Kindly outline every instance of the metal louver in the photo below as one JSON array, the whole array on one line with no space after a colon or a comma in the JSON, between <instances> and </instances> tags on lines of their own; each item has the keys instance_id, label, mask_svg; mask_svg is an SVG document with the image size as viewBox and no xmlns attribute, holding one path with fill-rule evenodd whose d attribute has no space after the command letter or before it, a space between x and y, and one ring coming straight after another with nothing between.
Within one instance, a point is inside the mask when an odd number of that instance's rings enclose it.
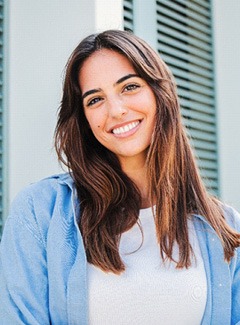
<instances>
[{"instance_id":1,"label":"metal louver","mask_svg":"<svg viewBox=\"0 0 240 325\"><path fill-rule=\"evenodd\" d=\"M211 23L211 5L209 0L199 0L195 1L185 0L176 0L172 1L164 0L157 0L157 14L158 50L163 59L170 67L175 77L177 82L184 123L188 129L196 154L199 168L207 186L214 194L218 194L218 176L217 153L216 118L215 111L213 57L212 32Z\"/></svg>"},{"instance_id":2,"label":"metal louver","mask_svg":"<svg viewBox=\"0 0 240 325\"><path fill-rule=\"evenodd\" d=\"M207 186L211 192L217 195L219 191L218 178L216 119L214 81L213 55L211 9L211 0L148 0L150 5L156 7L150 18L142 11L146 11L146 3L135 0L130 1L124 0L124 23L125 29L135 30L133 17L140 12L141 16L141 20L146 19L142 23L148 26L156 26L148 32L155 38L156 36L157 49L161 56L171 69L176 79L182 110L183 120L194 148L201 174ZM154 23L149 25L148 20L152 19Z\"/></svg>"},{"instance_id":3,"label":"metal louver","mask_svg":"<svg viewBox=\"0 0 240 325\"><path fill-rule=\"evenodd\" d=\"M123 13L124 11L124 30L126 30L133 31L134 27L133 16L133 0L124 0L123 2L124 8Z\"/></svg>"},{"instance_id":4,"label":"metal louver","mask_svg":"<svg viewBox=\"0 0 240 325\"><path fill-rule=\"evenodd\" d=\"M1 237L3 222L3 171L3 121L3 1L0 1L0 239Z\"/></svg>"}]
</instances>

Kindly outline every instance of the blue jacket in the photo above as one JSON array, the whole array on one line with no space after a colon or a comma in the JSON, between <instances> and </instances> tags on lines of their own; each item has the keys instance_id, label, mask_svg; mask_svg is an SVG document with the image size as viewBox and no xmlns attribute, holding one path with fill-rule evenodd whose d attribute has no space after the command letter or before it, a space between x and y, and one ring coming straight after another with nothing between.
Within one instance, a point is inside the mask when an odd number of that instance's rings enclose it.
<instances>
[{"instance_id":1,"label":"blue jacket","mask_svg":"<svg viewBox=\"0 0 240 325\"><path fill-rule=\"evenodd\" d=\"M38 324L45 325L76 324L84 325L88 323L87 273L85 253L81 235L78 228L76 218L79 214L77 197L71 177L67 174L62 174L45 179L28 187L19 194L13 203L10 214L6 222L1 244L0 257L0 325L27 324L33 325ZM222 246L216 234L202 216L194 215L194 223L202 254L206 271L208 288L206 309L202 321L203 325L217 325L240 324L240 249L237 249L235 255L230 264L225 262ZM227 216L229 224L240 231L240 217L232 208L227 208Z\"/></svg>"}]
</instances>

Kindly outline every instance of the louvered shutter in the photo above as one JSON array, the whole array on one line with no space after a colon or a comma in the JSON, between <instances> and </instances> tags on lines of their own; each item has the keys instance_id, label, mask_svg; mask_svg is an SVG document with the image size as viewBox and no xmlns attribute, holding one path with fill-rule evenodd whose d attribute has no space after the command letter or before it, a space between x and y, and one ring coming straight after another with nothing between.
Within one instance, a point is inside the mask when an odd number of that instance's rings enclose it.
<instances>
[{"instance_id":1,"label":"louvered shutter","mask_svg":"<svg viewBox=\"0 0 240 325\"><path fill-rule=\"evenodd\" d=\"M214 194L218 194L218 175L217 152L216 117L214 90L213 51L211 17L211 5L210 0L156 0L155 4L156 12L156 16L151 19L156 19L157 33L157 49L163 59L170 67L176 79L178 87L183 119L194 147L201 174L207 186Z\"/></svg>"},{"instance_id":2,"label":"louvered shutter","mask_svg":"<svg viewBox=\"0 0 240 325\"><path fill-rule=\"evenodd\" d=\"M124 29L127 30L133 31L134 22L133 21L133 0L125 0L123 1L124 9L123 11L124 15Z\"/></svg>"},{"instance_id":3,"label":"louvered shutter","mask_svg":"<svg viewBox=\"0 0 240 325\"><path fill-rule=\"evenodd\" d=\"M3 148L3 90L2 92L3 86L3 1L0 1L0 238L1 238L3 219L3 168L3 153L4 155Z\"/></svg>"}]
</instances>

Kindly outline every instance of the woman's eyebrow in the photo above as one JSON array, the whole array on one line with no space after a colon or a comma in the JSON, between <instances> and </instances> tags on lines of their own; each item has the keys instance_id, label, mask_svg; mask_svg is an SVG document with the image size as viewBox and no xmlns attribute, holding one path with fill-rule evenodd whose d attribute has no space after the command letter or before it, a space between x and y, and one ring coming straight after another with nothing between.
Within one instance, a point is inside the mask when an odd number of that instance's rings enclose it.
<instances>
[{"instance_id":1,"label":"woman's eyebrow","mask_svg":"<svg viewBox=\"0 0 240 325\"><path fill-rule=\"evenodd\" d=\"M93 89L85 92L82 96L82 100L89 95L102 91L101 90L100 88L96 89Z\"/></svg>"},{"instance_id":2,"label":"woman's eyebrow","mask_svg":"<svg viewBox=\"0 0 240 325\"><path fill-rule=\"evenodd\" d=\"M126 75L122 77L118 80L116 82L114 85L120 84L122 82L132 77L139 77L139 75L135 74L130 74Z\"/></svg>"},{"instance_id":3,"label":"woman's eyebrow","mask_svg":"<svg viewBox=\"0 0 240 325\"><path fill-rule=\"evenodd\" d=\"M139 75L135 74L130 74L126 75L122 77L114 83L114 87L115 86L132 77L139 77ZM82 96L82 100L89 95L96 93L101 91L101 88L96 88L98 89L92 89L88 91L85 92Z\"/></svg>"}]
</instances>

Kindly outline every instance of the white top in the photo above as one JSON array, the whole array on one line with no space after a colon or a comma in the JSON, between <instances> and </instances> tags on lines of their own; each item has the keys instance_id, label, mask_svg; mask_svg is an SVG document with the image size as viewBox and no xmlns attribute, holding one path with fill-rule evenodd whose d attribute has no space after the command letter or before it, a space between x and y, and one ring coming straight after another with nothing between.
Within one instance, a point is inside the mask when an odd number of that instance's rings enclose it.
<instances>
[{"instance_id":1,"label":"white top","mask_svg":"<svg viewBox=\"0 0 240 325\"><path fill-rule=\"evenodd\" d=\"M188 269L176 269L173 262L164 265L160 257L159 247L156 237L154 220L151 208L141 209L139 219L142 226L144 235L143 242L141 232L137 223L128 231L122 234L120 245L120 254L126 266L125 272L120 275L115 275L111 273L105 273L95 266L88 264L89 309L89 324L92 325L157 325L161 324L168 325L178 324L187 325L199 325L203 316L207 297L207 285L205 272L202 258L193 224L189 222L190 241L196 257L193 261L192 266ZM175 246L173 256L178 256L178 250Z\"/></svg>"}]
</instances>

